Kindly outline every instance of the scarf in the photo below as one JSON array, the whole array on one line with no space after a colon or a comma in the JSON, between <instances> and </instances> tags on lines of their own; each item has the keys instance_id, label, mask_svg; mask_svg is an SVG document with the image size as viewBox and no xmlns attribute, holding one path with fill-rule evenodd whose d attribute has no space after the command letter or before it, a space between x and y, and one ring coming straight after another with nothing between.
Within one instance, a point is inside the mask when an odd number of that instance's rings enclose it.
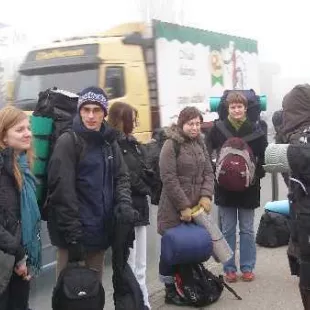
<instances>
[{"instance_id":1,"label":"scarf","mask_svg":"<svg viewBox=\"0 0 310 310\"><path fill-rule=\"evenodd\" d=\"M18 158L18 162L22 176L23 181L22 185L21 194L21 211L22 233L22 243L28 257L27 261L30 267L35 274L39 273L41 266L41 239L40 235L41 225L41 218L40 213L37 202L36 195L36 181L34 177L31 173L29 167L27 159L26 154L21 154Z\"/></svg>"},{"instance_id":2,"label":"scarf","mask_svg":"<svg viewBox=\"0 0 310 310\"><path fill-rule=\"evenodd\" d=\"M232 118L229 116L228 115L228 119L231 124L236 130L237 131L238 131L246 120L246 117L243 118L239 120L236 120Z\"/></svg>"}]
</instances>

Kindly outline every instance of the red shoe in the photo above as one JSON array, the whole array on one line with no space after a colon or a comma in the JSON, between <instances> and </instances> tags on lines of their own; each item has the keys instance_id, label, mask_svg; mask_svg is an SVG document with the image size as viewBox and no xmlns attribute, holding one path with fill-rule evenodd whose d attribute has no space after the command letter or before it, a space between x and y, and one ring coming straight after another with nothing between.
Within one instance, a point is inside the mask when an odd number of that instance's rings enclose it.
<instances>
[{"instance_id":1,"label":"red shoe","mask_svg":"<svg viewBox=\"0 0 310 310\"><path fill-rule=\"evenodd\" d=\"M244 272L243 274L242 272L242 277L241 277L243 281L248 282L250 282L254 280L255 278L255 276L253 272Z\"/></svg>"},{"instance_id":2,"label":"red shoe","mask_svg":"<svg viewBox=\"0 0 310 310\"><path fill-rule=\"evenodd\" d=\"M237 282L237 276L236 272L228 272L225 274L225 278L226 282L231 283Z\"/></svg>"}]
</instances>

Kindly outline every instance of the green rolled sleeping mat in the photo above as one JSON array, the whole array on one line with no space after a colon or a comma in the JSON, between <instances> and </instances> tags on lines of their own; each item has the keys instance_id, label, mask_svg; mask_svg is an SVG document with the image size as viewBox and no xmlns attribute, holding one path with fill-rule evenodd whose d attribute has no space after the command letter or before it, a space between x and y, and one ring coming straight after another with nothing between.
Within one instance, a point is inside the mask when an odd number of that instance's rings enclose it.
<instances>
[{"instance_id":1,"label":"green rolled sleeping mat","mask_svg":"<svg viewBox=\"0 0 310 310\"><path fill-rule=\"evenodd\" d=\"M46 190L47 190L43 184L46 184L45 179L47 175L46 171L50 153L51 141L51 136L53 132L53 119L48 117L37 116L31 115L31 128L33 135L33 145L34 149L35 157L33 168L33 172L38 182L37 187L37 198L39 205L44 203L42 197L45 197Z\"/></svg>"}]
</instances>

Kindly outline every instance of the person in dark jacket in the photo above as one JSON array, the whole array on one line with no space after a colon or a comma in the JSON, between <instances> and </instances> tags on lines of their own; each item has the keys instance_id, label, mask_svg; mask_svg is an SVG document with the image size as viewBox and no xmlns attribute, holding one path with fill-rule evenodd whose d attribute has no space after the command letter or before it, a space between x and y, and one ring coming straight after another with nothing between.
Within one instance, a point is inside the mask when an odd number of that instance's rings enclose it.
<instances>
[{"instance_id":1,"label":"person in dark jacket","mask_svg":"<svg viewBox=\"0 0 310 310\"><path fill-rule=\"evenodd\" d=\"M144 298L144 304L149 310L150 308L146 283L147 240L147 231L146 226L149 225L149 205L148 196L150 193L150 183L152 176L152 172L147 166L145 160L145 152L141 145L132 134L136 124L138 115L136 110L126 103L116 102L110 107L108 120L109 124L119 132L117 139L125 161L129 170L132 196L132 204L139 214L139 218L135 226L135 239L133 248L130 251L128 262L132 269L140 285Z\"/></svg>"},{"instance_id":2,"label":"person in dark jacket","mask_svg":"<svg viewBox=\"0 0 310 310\"><path fill-rule=\"evenodd\" d=\"M98 270L101 279L103 268L104 252L111 245L113 234L113 227L114 217L125 215L126 221L135 221L135 215L131 206L131 196L128 172L121 152L117 143L117 132L108 125L104 120L107 115L108 99L102 88L90 87L81 92L78 102L78 113L73 122L73 132L65 132L58 138L49 163L48 172L48 230L52 244L58 248L57 255L57 274L65 267L68 261L84 261L86 266Z\"/></svg>"},{"instance_id":3,"label":"person in dark jacket","mask_svg":"<svg viewBox=\"0 0 310 310\"><path fill-rule=\"evenodd\" d=\"M32 275L40 272L41 261L40 222L41 224L40 212L37 204L35 190L35 180L30 171L30 167L32 160L32 135L30 130L29 119L27 115L22 111L12 106L4 107L0 112L0 310L28 310L28 305L30 286L30 280ZM4 270L4 265L6 265L6 270Z\"/></svg>"},{"instance_id":4,"label":"person in dark jacket","mask_svg":"<svg viewBox=\"0 0 310 310\"><path fill-rule=\"evenodd\" d=\"M240 238L240 267L243 281L251 281L255 278L253 272L256 261L256 250L254 230L254 209L260 206L260 180L265 174L263 167L264 161L264 153L267 146L267 136L262 132L257 138L248 143L249 147L251 148L256 159L255 180L244 192L239 192L229 191L220 186L216 181L215 186L215 202L219 207L220 223L222 228L222 232L234 253L236 248L236 231L237 219L239 220ZM247 100L241 92L233 91L228 94L226 101L228 112L228 117L224 122L225 127L231 132L234 137L244 137L259 129L248 120L246 115L247 105ZM210 133L209 140L211 148L219 153L220 150L227 138L217 126L216 121ZM237 280L235 259L234 255L228 262L224 264L224 270L227 282L234 282Z\"/></svg>"},{"instance_id":5,"label":"person in dark jacket","mask_svg":"<svg viewBox=\"0 0 310 310\"><path fill-rule=\"evenodd\" d=\"M275 133L274 139L276 144L281 144L285 143L285 140L282 131L283 115L283 111L282 109L274 112L272 116L272 122L274 127ZM281 173L284 181L288 188L289 184L289 174L287 173Z\"/></svg>"},{"instance_id":6,"label":"person in dark jacket","mask_svg":"<svg viewBox=\"0 0 310 310\"><path fill-rule=\"evenodd\" d=\"M159 161L160 153L164 143L167 139L166 130L169 128L163 128L158 128L154 130L152 134L152 138L150 142L144 145L146 152L146 158L147 164L154 172L153 182L151 190L151 203L158 206L159 202L162 188L162 183L160 177L159 165Z\"/></svg>"}]
</instances>

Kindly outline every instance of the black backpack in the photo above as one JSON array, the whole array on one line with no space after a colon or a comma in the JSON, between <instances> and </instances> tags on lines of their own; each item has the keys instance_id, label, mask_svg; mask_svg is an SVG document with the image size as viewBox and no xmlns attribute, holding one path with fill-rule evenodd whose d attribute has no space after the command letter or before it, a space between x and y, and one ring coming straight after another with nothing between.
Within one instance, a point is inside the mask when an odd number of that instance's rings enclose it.
<instances>
[{"instance_id":1,"label":"black backpack","mask_svg":"<svg viewBox=\"0 0 310 310\"><path fill-rule=\"evenodd\" d=\"M152 190L151 195L151 203L158 206L160 198L162 189L162 184L160 176L159 165L159 163L160 153L164 143L167 139L166 136L165 138L158 140L153 141L145 145L146 154L147 159L147 163L154 173L153 180ZM176 156L176 159L179 155L180 151L180 145L176 140L172 140Z\"/></svg>"},{"instance_id":2,"label":"black backpack","mask_svg":"<svg viewBox=\"0 0 310 310\"><path fill-rule=\"evenodd\" d=\"M256 237L256 243L264 247L273 248L288 245L290 236L289 220L287 216L274 212L266 211L261 218Z\"/></svg>"},{"instance_id":3,"label":"black backpack","mask_svg":"<svg viewBox=\"0 0 310 310\"><path fill-rule=\"evenodd\" d=\"M77 152L81 153L80 142L76 134L71 130L73 119L77 112L78 95L65 91L54 88L39 93L38 102L31 118L31 125L33 134L35 158L33 167L33 171L37 181L37 196L38 204L41 210L43 220L47 220L45 207L47 196L47 172L48 162L53 151L54 146L59 136L67 131L71 134L72 138L77 146Z\"/></svg>"},{"instance_id":4,"label":"black backpack","mask_svg":"<svg viewBox=\"0 0 310 310\"><path fill-rule=\"evenodd\" d=\"M61 271L54 289L52 299L52 310L103 310L105 303L105 293L99 278L98 272L83 266L81 266L77 263L69 263L65 269Z\"/></svg>"},{"instance_id":5,"label":"black backpack","mask_svg":"<svg viewBox=\"0 0 310 310\"><path fill-rule=\"evenodd\" d=\"M177 292L181 297L187 301L189 305L197 307L202 307L207 306L217 301L220 297L225 286L238 300L242 300L241 299L234 290L225 283L222 276L215 276L213 273L206 269L202 263L197 264L187 264L177 265L176 280L176 288Z\"/></svg>"}]
</instances>

